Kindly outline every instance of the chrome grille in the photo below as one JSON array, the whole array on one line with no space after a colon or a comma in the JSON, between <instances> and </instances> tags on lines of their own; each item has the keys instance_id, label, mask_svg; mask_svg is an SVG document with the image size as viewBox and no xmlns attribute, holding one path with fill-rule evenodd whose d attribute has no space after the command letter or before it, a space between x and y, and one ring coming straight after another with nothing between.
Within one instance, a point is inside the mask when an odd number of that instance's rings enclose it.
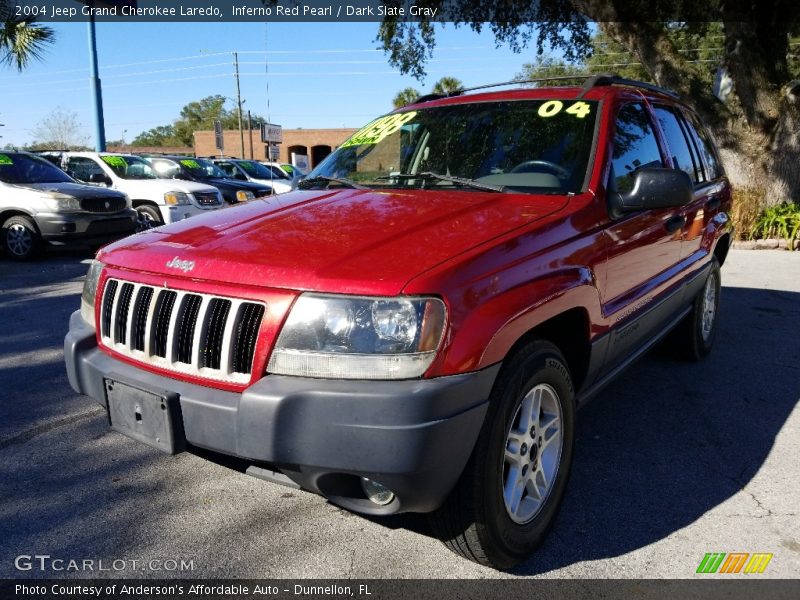
<instances>
[{"instance_id":1,"label":"chrome grille","mask_svg":"<svg viewBox=\"0 0 800 600\"><path fill-rule=\"evenodd\" d=\"M103 345L131 358L176 372L225 381L244 383L249 382L259 329L265 312L264 304L242 300L168 289L159 287L111 279L105 285L100 313L100 328Z\"/></svg>"},{"instance_id":2,"label":"chrome grille","mask_svg":"<svg viewBox=\"0 0 800 600\"><path fill-rule=\"evenodd\" d=\"M217 194L212 192L195 192L194 195L198 203L202 206L214 206L219 204L219 198Z\"/></svg>"}]
</instances>

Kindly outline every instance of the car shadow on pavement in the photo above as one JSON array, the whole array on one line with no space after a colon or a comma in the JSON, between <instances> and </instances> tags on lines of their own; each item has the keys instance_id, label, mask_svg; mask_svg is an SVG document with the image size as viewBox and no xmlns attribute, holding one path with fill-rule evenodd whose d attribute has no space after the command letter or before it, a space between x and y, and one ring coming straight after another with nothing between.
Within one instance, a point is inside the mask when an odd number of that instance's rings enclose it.
<instances>
[{"instance_id":1,"label":"car shadow on pavement","mask_svg":"<svg viewBox=\"0 0 800 600\"><path fill-rule=\"evenodd\" d=\"M742 490L761 468L786 420L800 398L800 340L797 329L786 325L800 322L800 294L782 291L727 287L723 289L720 327L712 354L704 362L688 363L664 358L659 349L635 364L578 414L575 460L563 507L548 538L531 558L511 571L518 575L536 575L576 563L619 556L654 543L685 527ZM424 518L417 515L400 515L387 521L375 520L387 526L405 528L432 536ZM753 497L753 511L769 512Z\"/></svg>"}]
</instances>

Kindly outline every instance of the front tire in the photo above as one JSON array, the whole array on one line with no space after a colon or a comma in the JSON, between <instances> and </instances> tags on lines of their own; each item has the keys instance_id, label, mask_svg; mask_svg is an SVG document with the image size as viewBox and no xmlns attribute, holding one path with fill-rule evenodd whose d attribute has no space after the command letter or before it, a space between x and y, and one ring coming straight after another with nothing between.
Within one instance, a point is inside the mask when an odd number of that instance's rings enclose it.
<instances>
[{"instance_id":1,"label":"front tire","mask_svg":"<svg viewBox=\"0 0 800 600\"><path fill-rule=\"evenodd\" d=\"M163 220L159 211L156 207L147 204L143 204L135 207L138 215L137 231L144 231L164 224Z\"/></svg>"},{"instance_id":2,"label":"front tire","mask_svg":"<svg viewBox=\"0 0 800 600\"><path fill-rule=\"evenodd\" d=\"M430 516L434 531L451 550L468 559L495 568L508 569L527 558L545 538L558 512L568 480L573 451L575 414L574 392L566 362L557 347L547 341L535 340L519 350L502 369L491 395L488 413L471 458L458 483L443 505Z\"/></svg>"},{"instance_id":3,"label":"front tire","mask_svg":"<svg viewBox=\"0 0 800 600\"><path fill-rule=\"evenodd\" d=\"M11 259L19 261L24 261L33 259L40 253L43 243L42 239L33 221L28 217L20 215L9 217L3 224L2 229L2 236L3 246L6 253Z\"/></svg>"}]
</instances>

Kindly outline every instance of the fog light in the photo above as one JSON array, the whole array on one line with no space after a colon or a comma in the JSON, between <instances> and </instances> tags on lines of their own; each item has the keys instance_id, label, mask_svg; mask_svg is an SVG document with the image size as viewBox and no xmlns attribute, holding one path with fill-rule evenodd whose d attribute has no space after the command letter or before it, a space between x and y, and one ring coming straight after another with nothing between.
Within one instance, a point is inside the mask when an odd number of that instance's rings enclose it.
<instances>
[{"instance_id":1,"label":"fog light","mask_svg":"<svg viewBox=\"0 0 800 600\"><path fill-rule=\"evenodd\" d=\"M395 497L394 493L383 485L365 477L361 477L361 485L364 492L369 500L376 504L383 506L387 505L393 501Z\"/></svg>"},{"instance_id":2,"label":"fog light","mask_svg":"<svg viewBox=\"0 0 800 600\"><path fill-rule=\"evenodd\" d=\"M75 232L76 230L76 224L74 223L66 223L68 224L63 224L61 227L61 231L67 233Z\"/></svg>"}]
</instances>

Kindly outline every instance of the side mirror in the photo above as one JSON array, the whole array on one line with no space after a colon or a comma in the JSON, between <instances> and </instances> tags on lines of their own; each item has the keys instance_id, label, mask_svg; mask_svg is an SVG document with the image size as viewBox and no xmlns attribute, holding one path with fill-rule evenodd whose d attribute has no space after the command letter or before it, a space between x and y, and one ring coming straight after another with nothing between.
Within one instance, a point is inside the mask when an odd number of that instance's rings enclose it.
<instances>
[{"instance_id":1,"label":"side mirror","mask_svg":"<svg viewBox=\"0 0 800 600\"><path fill-rule=\"evenodd\" d=\"M104 174L100 173L91 173L88 178L89 183L108 185L112 183L109 177Z\"/></svg>"},{"instance_id":2,"label":"side mirror","mask_svg":"<svg viewBox=\"0 0 800 600\"><path fill-rule=\"evenodd\" d=\"M612 212L618 214L643 210L684 206L692 200L693 185L691 179L687 173L676 169L656 168L645 168L636 172L633 187L630 192L624 193L611 192L610 199Z\"/></svg>"}]
</instances>

